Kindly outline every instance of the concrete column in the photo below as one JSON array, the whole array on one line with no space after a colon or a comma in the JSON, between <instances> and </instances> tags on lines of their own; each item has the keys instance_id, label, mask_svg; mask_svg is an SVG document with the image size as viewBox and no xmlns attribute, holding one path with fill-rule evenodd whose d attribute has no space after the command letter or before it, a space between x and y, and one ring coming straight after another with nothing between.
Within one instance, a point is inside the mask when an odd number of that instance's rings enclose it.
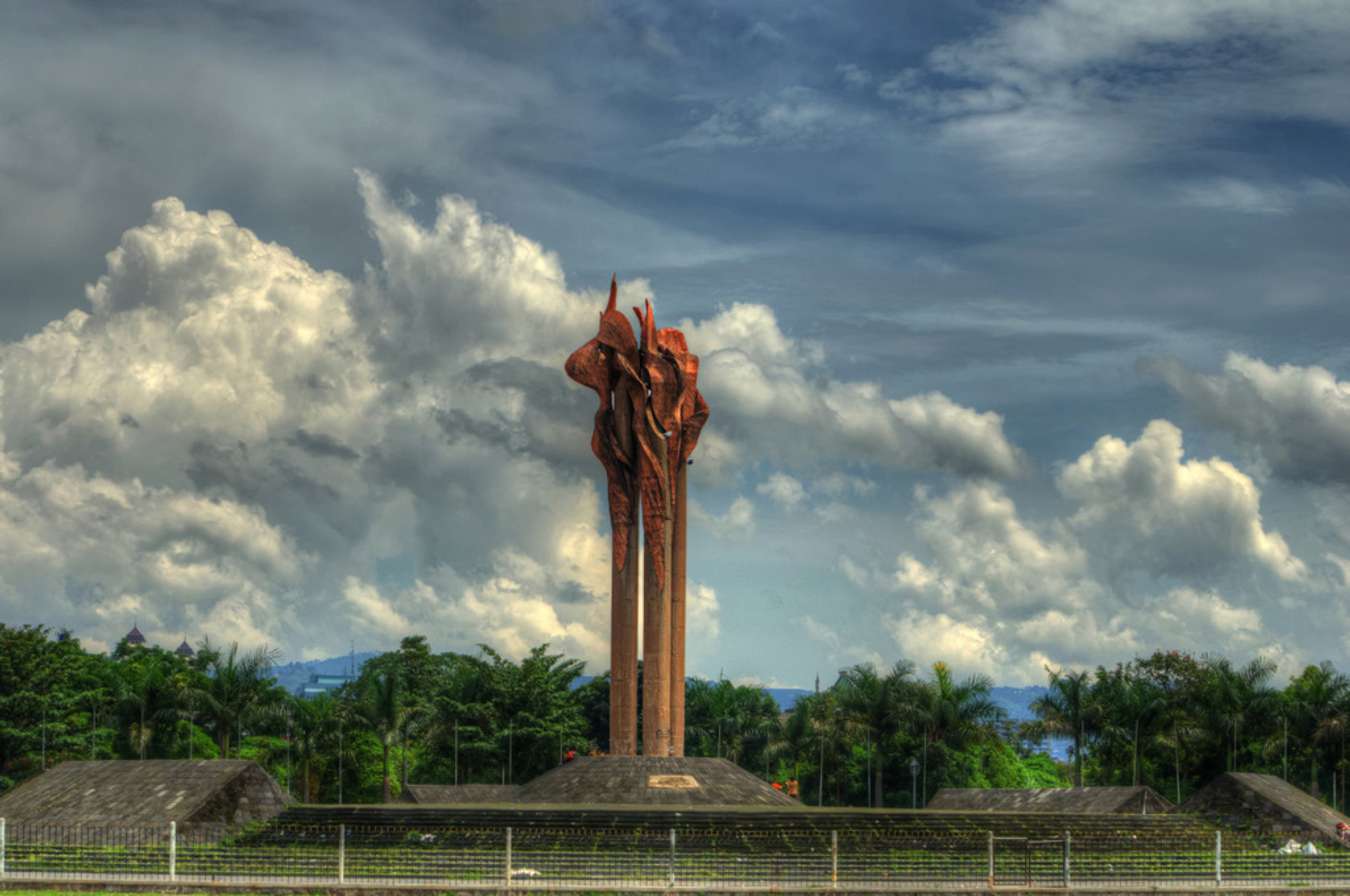
<instances>
[{"instance_id":1,"label":"concrete column","mask_svg":"<svg viewBox=\"0 0 1350 896\"><path fill-rule=\"evenodd\" d=\"M610 755L636 756L638 697L637 689L639 570L639 534L637 521L640 516L637 484L634 478L631 494L633 517L626 544L622 570L616 562L612 562L611 630Z\"/></svg>"},{"instance_id":2,"label":"concrete column","mask_svg":"<svg viewBox=\"0 0 1350 896\"><path fill-rule=\"evenodd\" d=\"M676 459L677 464L672 547L670 603L671 607L671 656L670 679L671 729L671 755L684 756L685 708L685 655L686 599L687 523L687 465Z\"/></svg>"},{"instance_id":3,"label":"concrete column","mask_svg":"<svg viewBox=\"0 0 1350 896\"><path fill-rule=\"evenodd\" d=\"M643 587L643 751L646 756L668 756L670 749L670 629L671 616L670 593L671 518L670 495L666 494L663 506L645 507L647 498L660 502L661 489L651 488L645 491L643 512L645 549ZM661 440L656 440L656 449L652 454L659 468L653 472L661 481L668 482L666 453ZM651 462L644 453L643 464Z\"/></svg>"}]
</instances>

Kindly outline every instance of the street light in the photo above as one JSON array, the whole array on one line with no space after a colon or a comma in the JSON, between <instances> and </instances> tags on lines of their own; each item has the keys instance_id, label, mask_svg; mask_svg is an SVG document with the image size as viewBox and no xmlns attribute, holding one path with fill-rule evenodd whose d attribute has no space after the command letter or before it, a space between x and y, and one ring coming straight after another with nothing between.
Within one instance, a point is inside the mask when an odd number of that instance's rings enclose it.
<instances>
[{"instance_id":1,"label":"street light","mask_svg":"<svg viewBox=\"0 0 1350 896\"><path fill-rule=\"evenodd\" d=\"M917 778L920 767L918 760L912 756L909 763L911 775L912 794L911 803L911 808L917 808Z\"/></svg>"}]
</instances>

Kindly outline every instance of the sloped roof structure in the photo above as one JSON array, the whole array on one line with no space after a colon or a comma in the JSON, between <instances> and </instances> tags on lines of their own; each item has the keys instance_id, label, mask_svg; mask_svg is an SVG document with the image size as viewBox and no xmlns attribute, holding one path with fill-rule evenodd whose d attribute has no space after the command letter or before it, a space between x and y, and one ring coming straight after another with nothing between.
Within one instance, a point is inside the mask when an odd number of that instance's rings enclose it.
<instances>
[{"instance_id":1,"label":"sloped roof structure","mask_svg":"<svg viewBox=\"0 0 1350 896\"><path fill-rule=\"evenodd\" d=\"M241 760L112 760L64 762L19 786L0 798L0 814L9 824L102 825L123 827L154 826L174 821L180 824L240 823L271 818L282 811L289 802L287 795L257 763Z\"/></svg>"},{"instance_id":2,"label":"sloped roof structure","mask_svg":"<svg viewBox=\"0 0 1350 896\"><path fill-rule=\"evenodd\" d=\"M1310 839L1337 840L1337 824L1350 824L1350 819L1301 789L1277 776L1254 773L1231 772L1222 775L1192 795L1183 805L1182 811L1208 816L1229 827L1274 835L1292 835Z\"/></svg>"},{"instance_id":3,"label":"sloped roof structure","mask_svg":"<svg viewBox=\"0 0 1350 896\"><path fill-rule=\"evenodd\" d=\"M401 800L408 803L440 805L453 804L480 804L509 803L515 801L519 790L519 786L486 784L444 785L410 784L401 793Z\"/></svg>"},{"instance_id":4,"label":"sloped roof structure","mask_svg":"<svg viewBox=\"0 0 1350 896\"><path fill-rule=\"evenodd\" d=\"M793 809L801 807L799 802L772 788L768 783L726 759L706 757L580 757L541 775L521 787L520 802L541 804L583 803L613 805L708 806L761 806Z\"/></svg>"},{"instance_id":5,"label":"sloped roof structure","mask_svg":"<svg viewBox=\"0 0 1350 896\"><path fill-rule=\"evenodd\" d=\"M1018 789L942 788L929 802L926 809L950 811L990 811L1068 814L1156 814L1174 810L1174 805L1147 786L1110 786L1106 787L1083 787Z\"/></svg>"},{"instance_id":6,"label":"sloped roof structure","mask_svg":"<svg viewBox=\"0 0 1350 896\"><path fill-rule=\"evenodd\" d=\"M545 773L522 786L470 785L450 786L410 785L403 801L421 804L486 804L585 805L674 807L713 806L761 807L794 810L802 805L726 759L699 757L608 757L579 757Z\"/></svg>"}]
</instances>

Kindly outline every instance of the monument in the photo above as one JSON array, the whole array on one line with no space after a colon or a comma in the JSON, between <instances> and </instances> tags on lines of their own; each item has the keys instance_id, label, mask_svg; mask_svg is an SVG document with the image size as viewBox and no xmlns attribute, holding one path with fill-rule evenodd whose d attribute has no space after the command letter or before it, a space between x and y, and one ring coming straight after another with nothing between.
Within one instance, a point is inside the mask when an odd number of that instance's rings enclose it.
<instances>
[{"instance_id":1,"label":"monument","mask_svg":"<svg viewBox=\"0 0 1350 896\"><path fill-rule=\"evenodd\" d=\"M568 377L598 393L599 401L591 441L592 450L605 470L612 533L610 755L637 755L638 521L646 544L642 564L643 756L684 756L685 606L687 543L686 470L710 409L697 389L698 363L678 328L656 328L650 299L636 312L640 339L625 315L616 309L617 281L612 277L607 307L601 312L597 336L572 353L565 366Z\"/></svg>"}]
</instances>

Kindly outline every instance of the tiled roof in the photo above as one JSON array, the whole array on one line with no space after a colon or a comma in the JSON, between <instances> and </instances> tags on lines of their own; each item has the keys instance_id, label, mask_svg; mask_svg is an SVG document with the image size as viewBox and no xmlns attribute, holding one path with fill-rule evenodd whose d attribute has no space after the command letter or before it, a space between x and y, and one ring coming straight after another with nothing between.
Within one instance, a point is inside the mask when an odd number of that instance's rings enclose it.
<instances>
[{"instance_id":1,"label":"tiled roof","mask_svg":"<svg viewBox=\"0 0 1350 896\"><path fill-rule=\"evenodd\" d=\"M936 810L1039 812L1050 813L1106 814L1149 814L1168 811L1173 808L1171 803L1146 786L1116 786L1112 787L1087 787L1019 789L942 788L929 802L926 808Z\"/></svg>"}]
</instances>

